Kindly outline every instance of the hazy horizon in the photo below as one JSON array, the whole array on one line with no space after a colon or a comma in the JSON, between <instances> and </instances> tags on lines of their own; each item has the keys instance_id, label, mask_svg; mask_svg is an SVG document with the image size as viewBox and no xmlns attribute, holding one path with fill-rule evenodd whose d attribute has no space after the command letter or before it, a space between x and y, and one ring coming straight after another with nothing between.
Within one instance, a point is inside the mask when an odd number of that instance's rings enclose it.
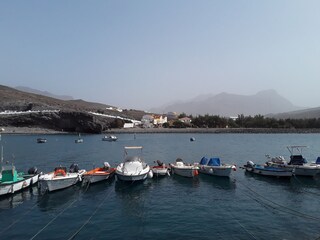
<instances>
[{"instance_id":1,"label":"hazy horizon","mask_svg":"<svg viewBox=\"0 0 320 240\"><path fill-rule=\"evenodd\" d=\"M0 61L2 68L0 72L0 83L12 87L23 86L60 95L69 95L75 98L127 108L141 109L145 110L179 100L187 100L203 94L218 94L222 92L245 95L253 95L262 90L273 89L297 106L306 107L318 107L320 100L318 92L320 71L318 65L320 54L320 34L318 30L320 22L318 11L320 2L316 1L218 1L193 1L185 0L165 1L151 1L61 1L6 1L0 2L0 27L1 31L0 46Z\"/></svg>"}]
</instances>

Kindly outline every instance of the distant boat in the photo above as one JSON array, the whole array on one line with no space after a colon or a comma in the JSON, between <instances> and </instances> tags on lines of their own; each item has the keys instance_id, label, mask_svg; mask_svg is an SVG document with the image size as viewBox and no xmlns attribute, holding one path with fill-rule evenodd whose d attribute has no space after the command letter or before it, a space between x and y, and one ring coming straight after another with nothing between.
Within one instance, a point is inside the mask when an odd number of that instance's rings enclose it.
<instances>
[{"instance_id":1,"label":"distant boat","mask_svg":"<svg viewBox=\"0 0 320 240\"><path fill-rule=\"evenodd\" d=\"M110 136L104 136L102 139L102 141L108 141L112 142L113 141L117 141L117 137L113 135L108 135Z\"/></svg>"},{"instance_id":2,"label":"distant boat","mask_svg":"<svg viewBox=\"0 0 320 240\"><path fill-rule=\"evenodd\" d=\"M79 132L78 139L75 140L75 143L83 143L83 138L82 140L81 136Z\"/></svg>"},{"instance_id":3,"label":"distant boat","mask_svg":"<svg viewBox=\"0 0 320 240\"><path fill-rule=\"evenodd\" d=\"M47 141L47 139L43 138L37 138L37 143L46 143Z\"/></svg>"}]
</instances>

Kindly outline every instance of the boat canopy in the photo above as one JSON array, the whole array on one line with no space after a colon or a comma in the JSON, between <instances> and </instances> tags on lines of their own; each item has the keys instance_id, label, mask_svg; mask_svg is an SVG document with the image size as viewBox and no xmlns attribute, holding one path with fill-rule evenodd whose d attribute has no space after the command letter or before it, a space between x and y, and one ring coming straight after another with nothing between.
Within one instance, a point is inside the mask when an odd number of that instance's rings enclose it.
<instances>
[{"instance_id":1,"label":"boat canopy","mask_svg":"<svg viewBox=\"0 0 320 240\"><path fill-rule=\"evenodd\" d=\"M209 163L208 161L208 166L220 166L221 165L220 162L220 158L210 158Z\"/></svg>"},{"instance_id":2,"label":"boat canopy","mask_svg":"<svg viewBox=\"0 0 320 240\"><path fill-rule=\"evenodd\" d=\"M207 157L202 157L202 159L200 161L200 165L207 165L207 164L209 160Z\"/></svg>"},{"instance_id":3,"label":"boat canopy","mask_svg":"<svg viewBox=\"0 0 320 240\"><path fill-rule=\"evenodd\" d=\"M316 161L316 164L320 164L320 157L318 157Z\"/></svg>"},{"instance_id":4,"label":"boat canopy","mask_svg":"<svg viewBox=\"0 0 320 240\"><path fill-rule=\"evenodd\" d=\"M142 161L141 157L137 156L129 156L125 158L125 162L131 162L140 161L141 162Z\"/></svg>"}]
</instances>

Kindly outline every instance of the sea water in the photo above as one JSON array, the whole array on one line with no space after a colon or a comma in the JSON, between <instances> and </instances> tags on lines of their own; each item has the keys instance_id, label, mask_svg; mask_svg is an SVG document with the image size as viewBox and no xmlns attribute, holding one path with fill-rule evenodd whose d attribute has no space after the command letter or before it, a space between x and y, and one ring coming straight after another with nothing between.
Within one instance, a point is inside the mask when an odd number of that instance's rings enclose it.
<instances>
[{"instance_id":1,"label":"sea water","mask_svg":"<svg viewBox=\"0 0 320 240\"><path fill-rule=\"evenodd\" d=\"M102 135L83 135L84 142L76 144L77 135L50 135L40 136L48 139L47 143L41 144L36 143L37 135L2 135L2 144L4 148L4 162L13 162L19 171L26 171L35 165L41 172L49 172L59 165L68 167L73 163L77 163L80 167L88 170L108 162L114 167L122 161L124 156L124 146L143 146L143 156L148 165L154 165L157 159L169 164L180 158L189 163L199 162L202 157L219 157L223 163L233 163L237 165L237 171L233 172L231 178L225 178L201 175L193 179L176 176L148 179L144 182L129 184L118 182L114 179L89 186L77 185L64 190L41 195L36 187L0 199L0 239L273 239L317 239L320 235L320 179L295 177L285 180L247 174L240 167L250 160L256 163L264 163L267 155L290 157L286 145L309 145L303 154L311 163L320 155L320 134L134 134L119 134L116 142L101 141ZM189 137L194 137L196 141L191 142Z\"/></svg>"}]
</instances>

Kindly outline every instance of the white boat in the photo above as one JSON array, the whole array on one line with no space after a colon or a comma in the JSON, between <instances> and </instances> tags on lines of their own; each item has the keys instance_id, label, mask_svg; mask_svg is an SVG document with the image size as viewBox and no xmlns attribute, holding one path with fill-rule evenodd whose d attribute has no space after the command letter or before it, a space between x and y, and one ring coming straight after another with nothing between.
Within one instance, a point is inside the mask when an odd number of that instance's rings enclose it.
<instances>
[{"instance_id":1,"label":"white boat","mask_svg":"<svg viewBox=\"0 0 320 240\"><path fill-rule=\"evenodd\" d=\"M109 179L110 178L114 175L116 169L115 168L111 168L108 162L105 162L103 167L99 167L86 172L82 176L84 182L94 183Z\"/></svg>"},{"instance_id":2,"label":"white boat","mask_svg":"<svg viewBox=\"0 0 320 240\"><path fill-rule=\"evenodd\" d=\"M315 176L320 173L320 165L318 164L312 163L308 163L304 157L303 158L302 153L303 149L307 148L307 146L287 146L288 151L289 149L290 155L290 160L289 162L285 160L282 156L272 158L267 155L269 159L266 163L267 165L272 166L281 167L286 169L293 170L295 175L308 176L314 177Z\"/></svg>"},{"instance_id":3,"label":"white boat","mask_svg":"<svg viewBox=\"0 0 320 240\"><path fill-rule=\"evenodd\" d=\"M37 183L39 177L39 173L37 173L37 169L33 168L29 169L28 174L25 174L21 172L18 173L13 165L9 165L5 166L2 166L1 172L0 187L0 196L10 194L12 194L21 190L29 187L36 183Z\"/></svg>"},{"instance_id":4,"label":"white boat","mask_svg":"<svg viewBox=\"0 0 320 240\"><path fill-rule=\"evenodd\" d=\"M158 165L156 166L152 166L151 168L154 175L158 177L159 176L166 176L166 175L170 176L169 170L170 171L169 167L165 165L165 164L158 160L156 161Z\"/></svg>"},{"instance_id":5,"label":"white boat","mask_svg":"<svg viewBox=\"0 0 320 240\"><path fill-rule=\"evenodd\" d=\"M147 179L147 177L152 178L153 174L151 170L150 172L150 167L146 164L142 158L142 148L143 147L140 146L136 147L124 147L124 162L119 164L116 169L116 173L117 179L124 181L141 181ZM128 156L128 150L140 150L141 152L139 156Z\"/></svg>"},{"instance_id":6,"label":"white boat","mask_svg":"<svg viewBox=\"0 0 320 240\"><path fill-rule=\"evenodd\" d=\"M208 159L207 157L203 157L200 161L199 165L199 172L202 173L210 175L228 177L230 177L231 173L236 170L236 166L232 164L221 164L220 159L221 158L212 158Z\"/></svg>"},{"instance_id":7,"label":"white boat","mask_svg":"<svg viewBox=\"0 0 320 240\"><path fill-rule=\"evenodd\" d=\"M74 185L82 180L81 176L87 171L83 170L79 170L78 165L73 163L70 167L70 169L68 173L66 167L58 167L53 170L55 171L40 176L38 185L40 189L41 192L44 192L49 191L49 192L58 190L66 188L71 186Z\"/></svg>"},{"instance_id":8,"label":"white boat","mask_svg":"<svg viewBox=\"0 0 320 240\"><path fill-rule=\"evenodd\" d=\"M199 167L194 164L187 164L182 161L182 159L178 158L175 163L171 164L170 165L171 169L173 174L176 174L185 177L194 177L198 175L198 171Z\"/></svg>"},{"instance_id":9,"label":"white boat","mask_svg":"<svg viewBox=\"0 0 320 240\"><path fill-rule=\"evenodd\" d=\"M37 138L37 143L46 143L47 141L47 139L43 138Z\"/></svg>"},{"instance_id":10,"label":"white boat","mask_svg":"<svg viewBox=\"0 0 320 240\"><path fill-rule=\"evenodd\" d=\"M279 177L291 177L293 174L294 169L288 169L280 167L271 166L267 165L259 165L255 164L251 161L248 161L246 165L244 165L244 167L247 172L251 172L257 174L266 176Z\"/></svg>"},{"instance_id":11,"label":"white boat","mask_svg":"<svg viewBox=\"0 0 320 240\"><path fill-rule=\"evenodd\" d=\"M102 141L107 141L112 142L113 141L117 141L117 137L113 135L108 135L110 136L104 136L102 139Z\"/></svg>"},{"instance_id":12,"label":"white boat","mask_svg":"<svg viewBox=\"0 0 320 240\"><path fill-rule=\"evenodd\" d=\"M75 140L75 143L83 143L84 141L81 137L80 133L79 132L78 139Z\"/></svg>"}]
</instances>

